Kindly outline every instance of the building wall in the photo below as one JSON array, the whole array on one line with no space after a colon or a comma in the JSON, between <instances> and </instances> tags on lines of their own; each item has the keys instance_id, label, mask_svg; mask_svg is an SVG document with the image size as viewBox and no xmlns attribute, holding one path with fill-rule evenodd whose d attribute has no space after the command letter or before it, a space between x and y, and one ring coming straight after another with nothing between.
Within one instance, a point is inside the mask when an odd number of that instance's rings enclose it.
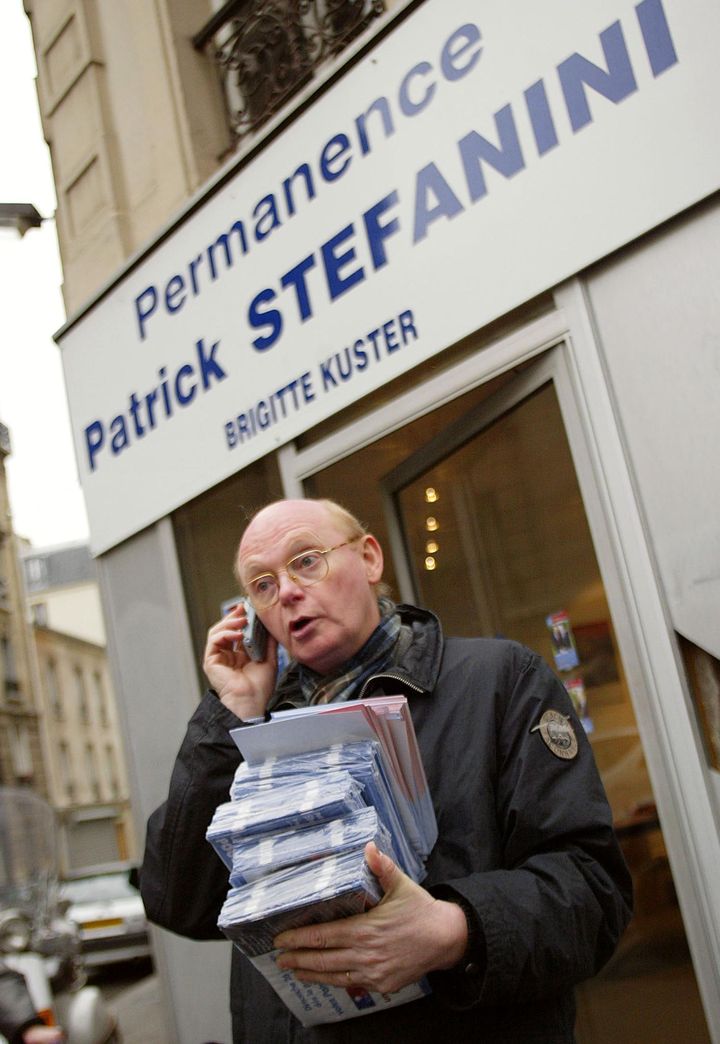
<instances>
[{"instance_id":1,"label":"building wall","mask_svg":"<svg viewBox=\"0 0 720 1044\"><path fill-rule=\"evenodd\" d=\"M78 309L204 185L238 147L231 134L217 70L211 59L193 46L192 39L221 5L211 0L152 0L130 4L99 3L92 0L23 0L31 22L38 67L38 94L44 133L50 149L57 195L57 229L63 268L65 308L69 315ZM365 6L379 11L400 6L400 0L369 3Z\"/></svg>"},{"instance_id":2,"label":"building wall","mask_svg":"<svg viewBox=\"0 0 720 1044\"><path fill-rule=\"evenodd\" d=\"M7 488L4 460L10 451L9 431L0 423L0 784L8 785L29 784L42 795L47 792L38 718L39 707L35 695L32 677L30 635L22 598L17 541L13 531Z\"/></svg>"},{"instance_id":3,"label":"building wall","mask_svg":"<svg viewBox=\"0 0 720 1044\"><path fill-rule=\"evenodd\" d=\"M212 14L208 0L153 0L140 4L112 4L75 0L25 0L25 8L31 20L38 64L38 91L44 132L50 148L58 201L57 226L63 267L65 305L69 313L83 304L129 255L145 242L213 171L228 143L212 67L192 47L189 34Z\"/></svg>"},{"instance_id":4,"label":"building wall","mask_svg":"<svg viewBox=\"0 0 720 1044\"><path fill-rule=\"evenodd\" d=\"M147 816L165 800L173 761L202 690L195 660L170 523L166 519L109 552L100 561L101 586L108 609L107 626L114 657L117 690L122 700L124 733L127 744L136 821L142 837ZM228 1005L230 946L191 941L158 929L154 934L154 953L168 996L166 1015L176 1023L166 1039L186 1042L231 1040ZM201 988L188 991L188 984L201 982Z\"/></svg>"},{"instance_id":5,"label":"building wall","mask_svg":"<svg viewBox=\"0 0 720 1044\"><path fill-rule=\"evenodd\" d=\"M39 625L63 632L68 635L102 646L106 643L105 629L97 581L74 584L62 589L48 589L43 592L31 593L27 595L27 603L30 608L32 617Z\"/></svg>"},{"instance_id":6,"label":"building wall","mask_svg":"<svg viewBox=\"0 0 720 1044\"><path fill-rule=\"evenodd\" d=\"M646 529L664 596L671 630L676 634L684 663L685 693L677 692L677 700L685 698L696 733L696 753L704 772L718 830L720 826L720 703L717 698L720 672L720 487L717 480L720 425L717 396L720 362L717 331L720 325L720 296L715 276L720 262L720 199L717 195L591 271L586 280L588 303L606 364L619 423L643 512Z\"/></svg>"},{"instance_id":7,"label":"building wall","mask_svg":"<svg viewBox=\"0 0 720 1044\"><path fill-rule=\"evenodd\" d=\"M137 847L130 809L125 755L119 728L119 717L107 660L105 629L99 593L96 566L85 543L80 542L38 549L24 545L21 562L28 615L34 621L32 630L35 683L45 744L51 802L60 816L62 857L66 869L136 858Z\"/></svg>"},{"instance_id":8,"label":"building wall","mask_svg":"<svg viewBox=\"0 0 720 1044\"><path fill-rule=\"evenodd\" d=\"M720 484L717 480L720 415L718 407L720 296L716 274L720 269L720 198L716 196L588 274L588 295L605 357L627 449L634 470L674 629L720 658Z\"/></svg>"},{"instance_id":9,"label":"building wall","mask_svg":"<svg viewBox=\"0 0 720 1044\"><path fill-rule=\"evenodd\" d=\"M117 712L104 647L37 625L34 629L40 699L42 703L42 726L45 732L50 800L59 814L65 870L82 866L136 858L137 853L130 809L127 774ZM95 847L84 838L91 832Z\"/></svg>"}]
</instances>

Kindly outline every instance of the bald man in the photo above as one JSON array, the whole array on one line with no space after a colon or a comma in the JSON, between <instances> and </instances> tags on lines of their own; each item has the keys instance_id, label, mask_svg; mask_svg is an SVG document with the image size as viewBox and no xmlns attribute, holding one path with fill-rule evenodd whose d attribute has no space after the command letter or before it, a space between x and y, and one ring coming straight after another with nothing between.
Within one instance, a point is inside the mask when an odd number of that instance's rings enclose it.
<instances>
[{"instance_id":1,"label":"bald man","mask_svg":"<svg viewBox=\"0 0 720 1044\"><path fill-rule=\"evenodd\" d=\"M539 657L518 644L501 640L444 638L436 616L412 606L394 606L382 588L383 554L377 539L339 505L323 500L286 500L268 505L253 518L242 536L235 563L236 577L270 635L264 661L249 660L240 639L246 616L242 603L209 630L203 666L211 686L191 721L172 776L169 799L149 820L141 887L150 919L180 934L202 939L220 937L216 921L228 887L227 872L204 838L216 806L225 801L239 757L228 730L263 719L268 710L402 692L408 698L440 830L422 888L413 882L372 845L365 856L385 895L372 911L352 918L283 933L274 942L282 952L278 963L304 981L393 992L427 974L434 990L430 996L381 1013L321 1027L303 1028L241 953L234 948L231 993L234 1042L369 1041L379 1033L394 1041L435 1041L445 1033L452 1041L573 1041L573 984L594 974L609 958L630 915L631 882L612 831L611 816L589 746L563 687ZM276 683L278 642L289 652L290 664Z\"/></svg>"}]
</instances>

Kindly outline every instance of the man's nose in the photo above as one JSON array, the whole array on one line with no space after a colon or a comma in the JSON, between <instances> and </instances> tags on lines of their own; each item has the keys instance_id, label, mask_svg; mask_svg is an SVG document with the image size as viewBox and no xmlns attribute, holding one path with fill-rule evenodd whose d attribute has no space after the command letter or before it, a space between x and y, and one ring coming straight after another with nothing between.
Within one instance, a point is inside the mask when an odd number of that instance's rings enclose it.
<instances>
[{"instance_id":1,"label":"man's nose","mask_svg":"<svg viewBox=\"0 0 720 1044\"><path fill-rule=\"evenodd\" d=\"M278 589L278 601L283 602L294 601L303 590L301 586L286 570L281 570L277 577Z\"/></svg>"}]
</instances>

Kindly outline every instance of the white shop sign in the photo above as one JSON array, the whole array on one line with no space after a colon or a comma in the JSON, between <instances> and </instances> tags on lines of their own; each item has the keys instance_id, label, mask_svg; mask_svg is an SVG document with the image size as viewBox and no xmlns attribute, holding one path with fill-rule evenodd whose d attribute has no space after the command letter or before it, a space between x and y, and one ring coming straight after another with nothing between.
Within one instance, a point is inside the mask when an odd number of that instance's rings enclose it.
<instances>
[{"instance_id":1,"label":"white shop sign","mask_svg":"<svg viewBox=\"0 0 720 1044\"><path fill-rule=\"evenodd\" d=\"M720 38L720 6L709 0L599 0L510 3L504 0L428 0L374 48L284 132L183 219L96 303L60 333L79 470L87 501L93 549L101 552L362 396L711 193L720 185L720 145L716 114L720 77L714 42Z\"/></svg>"}]
</instances>

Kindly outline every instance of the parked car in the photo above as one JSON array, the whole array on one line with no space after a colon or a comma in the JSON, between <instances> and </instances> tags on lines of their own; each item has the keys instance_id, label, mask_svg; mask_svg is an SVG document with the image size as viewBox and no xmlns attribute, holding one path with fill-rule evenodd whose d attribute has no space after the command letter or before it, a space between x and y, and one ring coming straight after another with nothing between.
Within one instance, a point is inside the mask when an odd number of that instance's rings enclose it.
<instances>
[{"instance_id":1,"label":"parked car","mask_svg":"<svg viewBox=\"0 0 720 1044\"><path fill-rule=\"evenodd\" d=\"M92 968L127 960L147 957L151 954L146 916L139 892L131 882L132 872L126 868L73 876L61 883L60 896L68 905L67 916L77 924L80 934L83 958L87 967Z\"/></svg>"}]
</instances>

